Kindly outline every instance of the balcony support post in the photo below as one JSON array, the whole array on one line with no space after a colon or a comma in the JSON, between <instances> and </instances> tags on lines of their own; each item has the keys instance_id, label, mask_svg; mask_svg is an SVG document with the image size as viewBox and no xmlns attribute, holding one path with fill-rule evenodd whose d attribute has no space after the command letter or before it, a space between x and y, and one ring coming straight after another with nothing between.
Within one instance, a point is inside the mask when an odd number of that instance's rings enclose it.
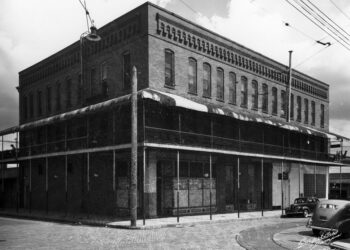
<instances>
[{"instance_id":1,"label":"balcony support post","mask_svg":"<svg viewBox=\"0 0 350 250\"><path fill-rule=\"evenodd\" d=\"M262 157L261 159L261 215L264 216L264 176L263 172L264 166L264 161Z\"/></svg>"},{"instance_id":2,"label":"balcony support post","mask_svg":"<svg viewBox=\"0 0 350 250\"><path fill-rule=\"evenodd\" d=\"M283 165L284 163L282 159L281 164L281 213L283 217L284 213L284 194L283 185L284 181L283 178L284 180L283 175L283 170L284 166Z\"/></svg>"},{"instance_id":3,"label":"balcony support post","mask_svg":"<svg viewBox=\"0 0 350 250\"><path fill-rule=\"evenodd\" d=\"M238 156L237 161L237 213L238 211L237 215L239 219L240 217L240 159Z\"/></svg>"},{"instance_id":4,"label":"balcony support post","mask_svg":"<svg viewBox=\"0 0 350 250\"><path fill-rule=\"evenodd\" d=\"M209 157L209 166L210 170L209 168L210 172L210 191L209 195L210 205L209 212L210 210L210 220L212 220L212 155L210 152Z\"/></svg>"},{"instance_id":5,"label":"balcony support post","mask_svg":"<svg viewBox=\"0 0 350 250\"><path fill-rule=\"evenodd\" d=\"M180 174L179 175L180 167L180 153L178 149L177 151L177 163L176 161L177 165L177 201L176 199L177 203L177 223L179 223L180 216L179 215L179 197L180 199L179 194L179 186L180 186L179 182ZM159 191L158 189L157 192Z\"/></svg>"}]
</instances>

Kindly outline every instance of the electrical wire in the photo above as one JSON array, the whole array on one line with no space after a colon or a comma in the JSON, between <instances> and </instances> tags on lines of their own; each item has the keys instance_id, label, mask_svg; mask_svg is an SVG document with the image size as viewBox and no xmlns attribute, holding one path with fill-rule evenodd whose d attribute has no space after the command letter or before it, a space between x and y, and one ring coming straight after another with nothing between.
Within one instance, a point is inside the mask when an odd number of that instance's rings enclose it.
<instances>
[{"instance_id":1,"label":"electrical wire","mask_svg":"<svg viewBox=\"0 0 350 250\"><path fill-rule=\"evenodd\" d=\"M347 42L344 40L349 40L348 37L341 32L326 20L316 11L307 4L302 0L299 1L305 5L312 13L304 9L306 11L311 15L320 23L326 27L329 31L336 35L345 42ZM297 2L297 0L293 0L296 2ZM300 6L303 8L301 5Z\"/></svg>"},{"instance_id":2,"label":"electrical wire","mask_svg":"<svg viewBox=\"0 0 350 250\"><path fill-rule=\"evenodd\" d=\"M294 68L296 68L300 66L305 63L305 62L309 60L323 51L328 48L329 48L330 44L329 46L324 47L319 50L313 54L306 58L302 61L293 67Z\"/></svg>"},{"instance_id":3,"label":"electrical wire","mask_svg":"<svg viewBox=\"0 0 350 250\"><path fill-rule=\"evenodd\" d=\"M316 21L327 29L335 36L336 36L345 43L350 46L350 44L346 41L345 41L343 37L342 38L340 34L335 31L334 31L331 29L324 23L317 18L317 16L316 16L305 8L305 7L298 2L298 0L294 0L295 3L300 7L307 13L315 19Z\"/></svg>"},{"instance_id":4,"label":"electrical wire","mask_svg":"<svg viewBox=\"0 0 350 250\"><path fill-rule=\"evenodd\" d=\"M186 7L196 14L201 14L197 11L184 1L182 0L180 0Z\"/></svg>"},{"instance_id":5,"label":"electrical wire","mask_svg":"<svg viewBox=\"0 0 350 250\"><path fill-rule=\"evenodd\" d=\"M326 14L321 10L314 4L309 0L307 0L309 3L321 13L329 20L334 24L346 34L349 36L350 36L350 34L346 31L340 26L336 23Z\"/></svg>"},{"instance_id":6,"label":"electrical wire","mask_svg":"<svg viewBox=\"0 0 350 250\"><path fill-rule=\"evenodd\" d=\"M339 9L339 5L338 7L334 2L335 1L329 0L334 6L337 10L338 8L338 12L339 10L349 21L350 19L350 18L340 7Z\"/></svg>"},{"instance_id":7,"label":"electrical wire","mask_svg":"<svg viewBox=\"0 0 350 250\"><path fill-rule=\"evenodd\" d=\"M313 20L297 7L288 0L284 0L295 9L301 14L305 17L315 25L322 30L331 37L344 47L346 49L350 51L350 48L348 47L340 41L336 37L335 38L333 34L331 34L317 23Z\"/></svg>"}]
</instances>

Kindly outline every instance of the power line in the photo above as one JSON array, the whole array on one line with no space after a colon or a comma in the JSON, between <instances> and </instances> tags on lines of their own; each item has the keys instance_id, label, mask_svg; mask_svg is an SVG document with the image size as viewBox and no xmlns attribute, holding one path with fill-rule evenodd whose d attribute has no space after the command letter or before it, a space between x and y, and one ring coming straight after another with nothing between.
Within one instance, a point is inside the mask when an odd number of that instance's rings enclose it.
<instances>
[{"instance_id":1,"label":"power line","mask_svg":"<svg viewBox=\"0 0 350 250\"><path fill-rule=\"evenodd\" d=\"M332 0L329 0L334 6L337 10L338 8L338 12L339 10L349 21L350 19L350 18L340 7L339 9L339 5L338 7Z\"/></svg>"},{"instance_id":2,"label":"power line","mask_svg":"<svg viewBox=\"0 0 350 250\"><path fill-rule=\"evenodd\" d=\"M341 37L342 34L339 35L339 34L336 29L335 31L330 28L316 16L308 10L302 5L297 1L299 0L294 0L295 3L300 7L307 13L312 17L320 24L330 31L332 34L336 36L341 40L348 45L350 45L347 41L345 41L343 37ZM307 5L301 0L308 8L311 8ZM311 9L312 12L316 13L317 16L318 14ZM329 24L327 21L326 23Z\"/></svg>"},{"instance_id":3,"label":"power line","mask_svg":"<svg viewBox=\"0 0 350 250\"><path fill-rule=\"evenodd\" d=\"M305 17L319 28L322 30L331 37L344 47L346 49L350 51L350 49L335 37L333 36L335 35L331 34L317 23L313 20L307 15L297 7L288 0L285 0L285 1L300 13Z\"/></svg>"},{"instance_id":4,"label":"power line","mask_svg":"<svg viewBox=\"0 0 350 250\"><path fill-rule=\"evenodd\" d=\"M347 32L340 26L336 23L326 14L321 10L314 4L309 0L306 0L320 12L329 20L333 23L340 29L349 36L350 36L350 34Z\"/></svg>"},{"instance_id":5,"label":"power line","mask_svg":"<svg viewBox=\"0 0 350 250\"><path fill-rule=\"evenodd\" d=\"M347 36L345 35L330 23L321 15L306 3L302 0L299 1L302 2L312 13L309 12L308 13L314 17L317 21L323 25L328 29L334 34L338 36L340 39L344 40L349 40ZM327 18L331 20L334 24L338 26L338 25L322 12L319 12L322 14ZM306 11L308 10L303 9ZM301 4L300 6L302 7ZM296 3L296 0L295 1Z\"/></svg>"},{"instance_id":6,"label":"power line","mask_svg":"<svg viewBox=\"0 0 350 250\"><path fill-rule=\"evenodd\" d=\"M307 61L309 60L320 53L324 50L328 48L330 45L327 46L322 48L313 54L302 61L295 66L293 67L296 68L303 64Z\"/></svg>"},{"instance_id":7,"label":"power line","mask_svg":"<svg viewBox=\"0 0 350 250\"><path fill-rule=\"evenodd\" d=\"M196 14L201 14L197 11L184 1L182 0L180 0L186 7Z\"/></svg>"}]
</instances>

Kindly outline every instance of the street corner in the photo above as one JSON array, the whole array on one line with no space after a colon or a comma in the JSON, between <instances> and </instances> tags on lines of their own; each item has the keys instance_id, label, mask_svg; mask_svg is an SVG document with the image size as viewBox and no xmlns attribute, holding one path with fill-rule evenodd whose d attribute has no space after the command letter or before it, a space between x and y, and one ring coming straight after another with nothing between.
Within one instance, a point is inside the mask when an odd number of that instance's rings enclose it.
<instances>
[{"instance_id":1,"label":"street corner","mask_svg":"<svg viewBox=\"0 0 350 250\"><path fill-rule=\"evenodd\" d=\"M343 239L338 236L340 235L334 235L331 233L327 233L323 235L319 236L313 235L312 230L304 226L298 226L300 227L295 227L284 230L273 235L273 241L278 245L284 248L289 249L311 250L316 249L334 249L334 247L337 249L350 249L350 239Z\"/></svg>"}]
</instances>

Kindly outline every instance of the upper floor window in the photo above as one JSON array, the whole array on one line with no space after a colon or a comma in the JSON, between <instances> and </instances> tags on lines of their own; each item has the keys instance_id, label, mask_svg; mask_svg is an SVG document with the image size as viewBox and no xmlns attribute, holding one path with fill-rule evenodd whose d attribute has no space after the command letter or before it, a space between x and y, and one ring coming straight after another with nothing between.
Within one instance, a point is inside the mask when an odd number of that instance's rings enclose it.
<instances>
[{"instance_id":1,"label":"upper floor window","mask_svg":"<svg viewBox=\"0 0 350 250\"><path fill-rule=\"evenodd\" d=\"M309 103L308 99L305 98L304 101L304 123L306 124L308 123L309 113Z\"/></svg>"},{"instance_id":2,"label":"upper floor window","mask_svg":"<svg viewBox=\"0 0 350 250\"><path fill-rule=\"evenodd\" d=\"M166 49L165 52L165 86L172 87L176 86L175 85L174 76L174 52L168 49Z\"/></svg>"},{"instance_id":3,"label":"upper floor window","mask_svg":"<svg viewBox=\"0 0 350 250\"><path fill-rule=\"evenodd\" d=\"M42 114L42 91L39 90L37 93L37 110L38 116L41 116Z\"/></svg>"},{"instance_id":4,"label":"upper floor window","mask_svg":"<svg viewBox=\"0 0 350 250\"><path fill-rule=\"evenodd\" d=\"M274 87L272 89L272 113L273 115L277 115L277 108L278 104L277 99L277 89L278 88Z\"/></svg>"},{"instance_id":5,"label":"upper floor window","mask_svg":"<svg viewBox=\"0 0 350 250\"><path fill-rule=\"evenodd\" d=\"M211 67L208 63L204 63L203 66L203 96L206 97L211 97Z\"/></svg>"},{"instance_id":6,"label":"upper floor window","mask_svg":"<svg viewBox=\"0 0 350 250\"><path fill-rule=\"evenodd\" d=\"M66 83L66 107L68 108L72 106L71 99L71 88L72 82L70 78L67 78Z\"/></svg>"},{"instance_id":7,"label":"upper floor window","mask_svg":"<svg viewBox=\"0 0 350 250\"><path fill-rule=\"evenodd\" d=\"M94 68L93 67L90 71L90 96L94 96L92 95L96 94L96 69Z\"/></svg>"},{"instance_id":8,"label":"upper floor window","mask_svg":"<svg viewBox=\"0 0 350 250\"><path fill-rule=\"evenodd\" d=\"M229 102L235 105L236 105L237 88L236 74L232 72L230 72L229 75Z\"/></svg>"},{"instance_id":9,"label":"upper floor window","mask_svg":"<svg viewBox=\"0 0 350 250\"><path fill-rule=\"evenodd\" d=\"M320 124L321 128L324 128L325 122L325 108L324 104L321 104L320 109L321 107L320 118Z\"/></svg>"},{"instance_id":10,"label":"upper floor window","mask_svg":"<svg viewBox=\"0 0 350 250\"><path fill-rule=\"evenodd\" d=\"M29 96L29 117L32 118L34 117L34 98L33 93L30 93Z\"/></svg>"},{"instance_id":11,"label":"upper floor window","mask_svg":"<svg viewBox=\"0 0 350 250\"><path fill-rule=\"evenodd\" d=\"M267 84L263 84L262 87L262 111L267 113L268 111L268 86Z\"/></svg>"},{"instance_id":12,"label":"upper floor window","mask_svg":"<svg viewBox=\"0 0 350 250\"><path fill-rule=\"evenodd\" d=\"M101 75L100 74L101 80L100 78L101 82L101 91L103 95L107 95L108 91L108 85L107 81L108 75L108 67L107 62L103 62L101 65L101 71L100 69Z\"/></svg>"},{"instance_id":13,"label":"upper floor window","mask_svg":"<svg viewBox=\"0 0 350 250\"><path fill-rule=\"evenodd\" d=\"M57 82L56 89L56 111L60 111L61 109L61 86L60 82Z\"/></svg>"},{"instance_id":14,"label":"upper floor window","mask_svg":"<svg viewBox=\"0 0 350 250\"><path fill-rule=\"evenodd\" d=\"M283 90L281 90L281 116L284 117L286 116L286 92Z\"/></svg>"},{"instance_id":15,"label":"upper floor window","mask_svg":"<svg viewBox=\"0 0 350 250\"><path fill-rule=\"evenodd\" d=\"M245 107L245 108L247 107L248 99L248 89L247 84L248 86L247 78L243 76L241 78L241 107Z\"/></svg>"},{"instance_id":16,"label":"upper floor window","mask_svg":"<svg viewBox=\"0 0 350 250\"><path fill-rule=\"evenodd\" d=\"M193 94L197 94L197 63L195 59L191 58L189 58L188 73L188 92Z\"/></svg>"},{"instance_id":17,"label":"upper floor window","mask_svg":"<svg viewBox=\"0 0 350 250\"><path fill-rule=\"evenodd\" d=\"M217 68L217 99L222 101L223 99L224 101L224 73L223 69L219 68Z\"/></svg>"},{"instance_id":18,"label":"upper floor window","mask_svg":"<svg viewBox=\"0 0 350 250\"><path fill-rule=\"evenodd\" d=\"M311 125L315 125L315 102L313 101L311 101Z\"/></svg>"},{"instance_id":19,"label":"upper floor window","mask_svg":"<svg viewBox=\"0 0 350 250\"><path fill-rule=\"evenodd\" d=\"M28 108L28 103L27 103L28 101L26 96L24 96L22 100L22 110L23 118L25 121L28 117L28 110L27 106Z\"/></svg>"},{"instance_id":20,"label":"upper floor window","mask_svg":"<svg viewBox=\"0 0 350 250\"><path fill-rule=\"evenodd\" d=\"M252 109L257 110L258 108L258 99L259 101L258 96L259 96L258 91L258 82L254 80L253 82L252 80Z\"/></svg>"},{"instance_id":21,"label":"upper floor window","mask_svg":"<svg viewBox=\"0 0 350 250\"><path fill-rule=\"evenodd\" d=\"M299 96L297 96L297 121L299 121L300 123L301 119L301 97Z\"/></svg>"},{"instance_id":22,"label":"upper floor window","mask_svg":"<svg viewBox=\"0 0 350 250\"><path fill-rule=\"evenodd\" d=\"M130 53L129 54L128 52L123 54L123 86L125 90L130 89L131 87L131 76Z\"/></svg>"},{"instance_id":23,"label":"upper floor window","mask_svg":"<svg viewBox=\"0 0 350 250\"><path fill-rule=\"evenodd\" d=\"M100 70L101 74L101 82L106 81L108 77L108 69L107 62L103 62L101 65L101 72Z\"/></svg>"},{"instance_id":24,"label":"upper floor window","mask_svg":"<svg viewBox=\"0 0 350 250\"><path fill-rule=\"evenodd\" d=\"M293 120L294 118L294 94L291 94L290 105L289 110L290 108L290 119Z\"/></svg>"},{"instance_id":25,"label":"upper floor window","mask_svg":"<svg viewBox=\"0 0 350 250\"><path fill-rule=\"evenodd\" d=\"M52 108L51 105L52 107L51 100L52 96L51 92L51 88L52 87L48 86L46 88L46 110L48 114L51 113Z\"/></svg>"}]
</instances>

